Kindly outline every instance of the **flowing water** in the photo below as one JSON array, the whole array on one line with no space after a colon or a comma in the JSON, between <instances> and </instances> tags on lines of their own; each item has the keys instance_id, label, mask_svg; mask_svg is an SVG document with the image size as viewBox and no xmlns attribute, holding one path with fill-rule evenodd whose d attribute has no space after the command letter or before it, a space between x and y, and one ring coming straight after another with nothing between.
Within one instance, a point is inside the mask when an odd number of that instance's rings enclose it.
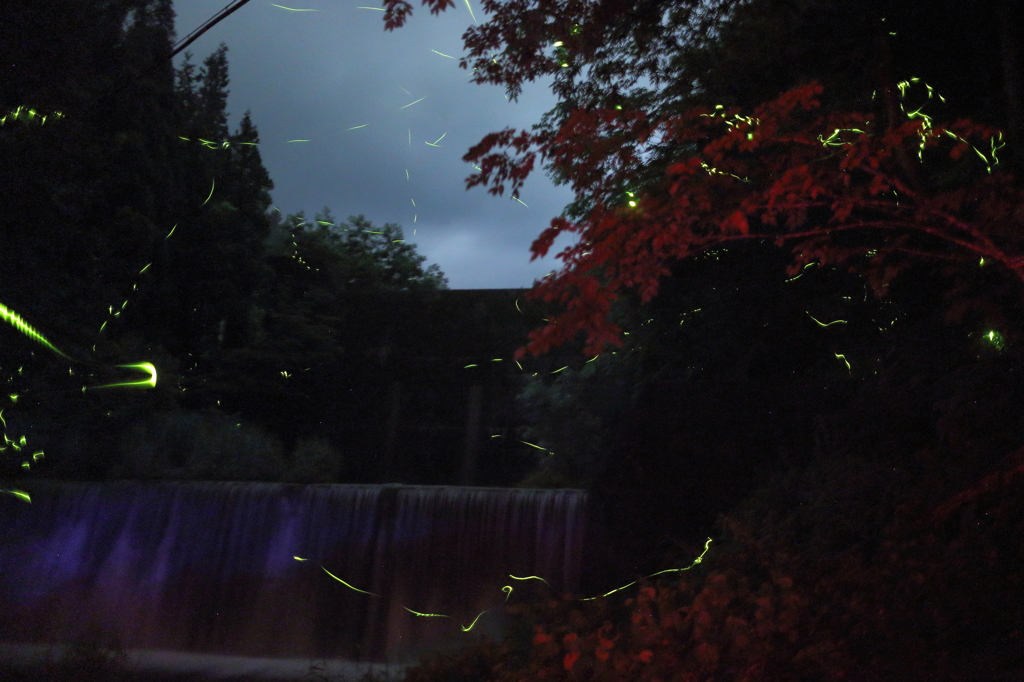
<instances>
[{"instance_id":1,"label":"flowing water","mask_svg":"<svg viewBox=\"0 0 1024 682\"><path fill-rule=\"evenodd\" d=\"M505 586L521 587L508 576L542 576L558 593L578 588L587 496L583 491L410 486L298 485L263 483L82 483L41 481L30 484L31 505L6 495L0 505L0 641L22 643L68 642L93 633L116 633L124 647L226 655L288 658L321 657L395 663L412 661L424 652L456 646L474 633L500 627L496 610L483 614L468 635L463 631L480 613L500 606L506 598Z\"/></svg>"}]
</instances>

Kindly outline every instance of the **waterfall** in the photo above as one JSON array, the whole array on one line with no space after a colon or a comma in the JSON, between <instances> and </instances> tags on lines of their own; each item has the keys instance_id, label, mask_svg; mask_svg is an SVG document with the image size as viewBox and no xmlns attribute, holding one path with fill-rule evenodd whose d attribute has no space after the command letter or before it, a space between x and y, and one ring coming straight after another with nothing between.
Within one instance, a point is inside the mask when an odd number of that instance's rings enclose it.
<instances>
[{"instance_id":1,"label":"waterfall","mask_svg":"<svg viewBox=\"0 0 1024 682\"><path fill-rule=\"evenodd\" d=\"M67 641L91 625L115 630L128 647L268 657L329 657L368 661L407 662L430 650L457 645L478 614L503 603L505 586L518 587L508 576L541 576L560 592L578 589L583 539L586 495L583 491L412 486L298 485L263 483L83 483L38 481L31 485L31 505L7 495L0 508L0 642ZM476 629L489 628L488 613L483 614Z\"/></svg>"}]
</instances>

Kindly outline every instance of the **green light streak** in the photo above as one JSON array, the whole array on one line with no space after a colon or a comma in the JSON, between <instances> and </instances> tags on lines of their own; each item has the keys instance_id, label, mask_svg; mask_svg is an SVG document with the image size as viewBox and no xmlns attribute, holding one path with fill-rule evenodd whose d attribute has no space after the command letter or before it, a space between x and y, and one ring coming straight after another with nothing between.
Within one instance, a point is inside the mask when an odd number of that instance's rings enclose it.
<instances>
[{"instance_id":1,"label":"green light streak","mask_svg":"<svg viewBox=\"0 0 1024 682\"><path fill-rule=\"evenodd\" d=\"M68 356L57 348L38 331L22 319L19 315L2 304L0 304L0 318L12 326L27 337L49 349L64 358L73 361L73 359Z\"/></svg>"},{"instance_id":2,"label":"green light streak","mask_svg":"<svg viewBox=\"0 0 1024 682\"><path fill-rule=\"evenodd\" d=\"M443 614L424 613L418 612L403 606L402 608L412 614L421 617L430 617L447 618L451 617Z\"/></svg>"},{"instance_id":3,"label":"green light streak","mask_svg":"<svg viewBox=\"0 0 1024 682\"><path fill-rule=\"evenodd\" d=\"M205 201L204 201L202 205L205 205L210 199L211 198L214 191L215 185L215 177L212 181L211 185L211 189L209 194Z\"/></svg>"},{"instance_id":4,"label":"green light streak","mask_svg":"<svg viewBox=\"0 0 1024 682\"><path fill-rule=\"evenodd\" d=\"M831 322L825 323L821 322L813 316L807 311L805 312L812 320L821 327L828 327L835 324L847 324L847 320L835 320Z\"/></svg>"},{"instance_id":5,"label":"green light streak","mask_svg":"<svg viewBox=\"0 0 1024 682\"><path fill-rule=\"evenodd\" d=\"M462 632L469 632L476 624L479 620L481 616L489 611L485 610L478 614L475 619L471 622L469 626L461 626Z\"/></svg>"},{"instance_id":6,"label":"green light streak","mask_svg":"<svg viewBox=\"0 0 1024 682\"><path fill-rule=\"evenodd\" d=\"M451 56L440 52L436 50L431 49L430 51L435 53L443 57L450 58L448 59L453 59L455 58Z\"/></svg>"},{"instance_id":7,"label":"green light streak","mask_svg":"<svg viewBox=\"0 0 1024 682\"><path fill-rule=\"evenodd\" d=\"M271 3L272 6L280 8L286 10L296 12L315 12L319 10L314 9L300 9L283 6Z\"/></svg>"},{"instance_id":8,"label":"green light streak","mask_svg":"<svg viewBox=\"0 0 1024 682\"><path fill-rule=\"evenodd\" d=\"M596 597L582 599L579 601L588 601L609 596L615 593L623 590L637 583L641 580L672 572L680 572L687 571L691 569L702 562L703 558L709 550L712 539L708 538L705 544L703 552L695 559L691 565L685 568L667 569L651 574L621 587Z\"/></svg>"},{"instance_id":9,"label":"green light streak","mask_svg":"<svg viewBox=\"0 0 1024 682\"><path fill-rule=\"evenodd\" d=\"M844 354L834 353L834 354L837 359L841 359L845 364L848 370L848 371L852 371L850 363L849 363Z\"/></svg>"},{"instance_id":10,"label":"green light streak","mask_svg":"<svg viewBox=\"0 0 1024 682\"><path fill-rule=\"evenodd\" d=\"M529 208L527 204L521 200L518 196L513 196L512 198L524 206L524 207Z\"/></svg>"},{"instance_id":11,"label":"green light streak","mask_svg":"<svg viewBox=\"0 0 1024 682\"><path fill-rule=\"evenodd\" d=\"M14 490L0 489L0 493L6 493L16 497L26 502L27 503L31 503L31 498L29 494L23 491L19 490Z\"/></svg>"},{"instance_id":12,"label":"green light streak","mask_svg":"<svg viewBox=\"0 0 1024 682\"><path fill-rule=\"evenodd\" d=\"M542 582L550 587L550 584L546 580L541 577L537 576L532 576L518 577L510 574L509 577L514 580L518 580L522 581L529 580L538 580Z\"/></svg>"},{"instance_id":13,"label":"green light streak","mask_svg":"<svg viewBox=\"0 0 1024 682\"><path fill-rule=\"evenodd\" d=\"M336 576L321 565L322 570L330 576L347 587L357 592L373 596L381 596L374 593L369 592L355 587L349 584L340 578Z\"/></svg>"},{"instance_id":14,"label":"green light streak","mask_svg":"<svg viewBox=\"0 0 1024 682\"><path fill-rule=\"evenodd\" d=\"M368 126L368 124L363 124L361 125L355 126L348 129L345 131L349 131L358 129L363 128Z\"/></svg>"},{"instance_id":15,"label":"green light streak","mask_svg":"<svg viewBox=\"0 0 1024 682\"><path fill-rule=\"evenodd\" d=\"M87 388L98 389L122 387L129 388L140 387L155 388L157 381L157 371L155 367L152 363L145 362L141 363L127 364L117 366L122 368L138 370L149 374L146 379L134 381L118 382L91 387L83 387L83 393Z\"/></svg>"},{"instance_id":16,"label":"green light streak","mask_svg":"<svg viewBox=\"0 0 1024 682\"><path fill-rule=\"evenodd\" d=\"M466 6L471 16L472 20L474 24L477 23L475 16L469 2L469 0L464 0Z\"/></svg>"},{"instance_id":17,"label":"green light streak","mask_svg":"<svg viewBox=\"0 0 1024 682\"><path fill-rule=\"evenodd\" d=\"M35 109L23 106L19 106L6 114L0 118L0 125L5 125L9 119L12 121L34 122L38 116L38 123L43 126L50 115L57 119L63 118L64 114L58 111L56 111L51 114L41 114Z\"/></svg>"},{"instance_id":18,"label":"green light streak","mask_svg":"<svg viewBox=\"0 0 1024 682\"><path fill-rule=\"evenodd\" d=\"M425 96L421 98L401 107L399 107L399 110L401 110L409 107L413 105L426 99L426 96ZM410 133L410 141L411 139L411 131Z\"/></svg>"}]
</instances>

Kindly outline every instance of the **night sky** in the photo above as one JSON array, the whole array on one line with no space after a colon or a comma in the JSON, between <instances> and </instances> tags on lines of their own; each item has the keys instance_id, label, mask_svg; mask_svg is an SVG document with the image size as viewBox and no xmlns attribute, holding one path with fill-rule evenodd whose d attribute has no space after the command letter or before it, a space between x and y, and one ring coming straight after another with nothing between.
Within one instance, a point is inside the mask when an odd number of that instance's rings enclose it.
<instances>
[{"instance_id":1,"label":"night sky","mask_svg":"<svg viewBox=\"0 0 1024 682\"><path fill-rule=\"evenodd\" d=\"M375 0L281 0L279 5L316 11L289 11L264 0L253 0L200 37L189 49L198 64L222 42L227 43L231 82L228 108L232 131L248 108L260 133L262 158L275 184L273 205L285 214L304 210L309 218L327 205L338 220L362 213L375 224L398 223L430 263L439 263L453 289L526 287L561 264L552 257L530 263L529 244L572 198L568 187L555 187L540 169L528 180L518 202L508 195L493 197L482 187L465 189L465 178L474 170L461 157L486 134L507 127L528 128L555 104L546 82L529 85L517 103L508 102L501 87L470 84L470 72L459 68L463 32L474 22L464 1L438 17L418 6L406 26L390 33L383 30L383 13L358 6L379 6ZM218 12L225 0L181 0L175 4L179 40ZM471 0L476 21L483 21L482 9Z\"/></svg>"}]
</instances>

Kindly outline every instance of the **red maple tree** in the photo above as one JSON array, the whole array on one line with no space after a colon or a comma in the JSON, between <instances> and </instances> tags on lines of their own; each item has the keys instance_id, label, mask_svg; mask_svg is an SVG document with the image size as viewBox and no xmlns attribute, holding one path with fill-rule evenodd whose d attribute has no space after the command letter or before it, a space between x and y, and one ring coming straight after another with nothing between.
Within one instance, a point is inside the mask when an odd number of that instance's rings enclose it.
<instances>
[{"instance_id":1,"label":"red maple tree","mask_svg":"<svg viewBox=\"0 0 1024 682\"><path fill-rule=\"evenodd\" d=\"M612 304L627 291L635 291L643 303L654 297L673 263L736 240L770 240L793 251L792 275L809 263L846 267L863 273L876 293L883 294L889 282L915 259L935 259L959 267L1000 267L1024 283L1024 195L1012 176L998 171L1001 132L965 119L941 124L921 112L890 106L888 116L852 111L826 111L821 107L822 86L813 81L790 90L744 114L738 110L706 106L682 112L660 107L655 114L627 106L572 109L557 126L525 131L507 130L487 135L463 157L478 167L466 186L486 185L491 193L502 194L508 185L514 197L539 160L568 184L587 207L578 220L556 217L531 246L533 259L547 255L559 234L574 233L576 241L556 255L563 263L561 270L539 282L530 295L565 308L530 336L529 344L518 353L540 354L586 333L585 353L597 354L607 345L621 345L621 330L610 318ZM480 82L502 82L516 95L523 81L557 72L559 60L541 49L559 25L571 26L585 3L515 3L485 3L485 9L497 13L487 25L470 29L464 38ZM386 27L401 27L412 6L403 0L386 1ZM449 0L423 0L436 13L454 4ZM501 61L484 58L500 44L507 45ZM650 152L655 144L662 152L652 171ZM585 40L575 47L586 54Z\"/></svg>"}]
</instances>

